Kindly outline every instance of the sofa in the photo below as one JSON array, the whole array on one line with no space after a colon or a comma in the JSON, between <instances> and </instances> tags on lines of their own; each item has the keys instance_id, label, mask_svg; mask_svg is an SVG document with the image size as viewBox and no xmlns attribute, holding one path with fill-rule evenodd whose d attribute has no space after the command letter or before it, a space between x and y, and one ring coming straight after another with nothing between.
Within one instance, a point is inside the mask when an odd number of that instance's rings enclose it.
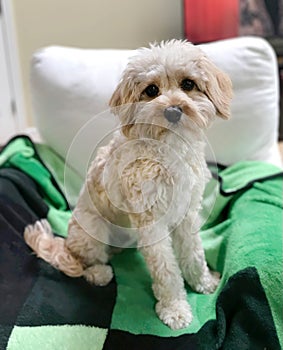
<instances>
[{"instance_id":1,"label":"sofa","mask_svg":"<svg viewBox=\"0 0 283 350\"><path fill-rule=\"evenodd\" d=\"M185 329L174 331L162 324L154 313L154 300L150 285L150 278L143 261L137 250L127 249L113 258L114 280L106 287L93 287L82 279L69 278L34 256L22 239L24 227L40 218L48 218L55 234L66 236L68 222L90 163L99 147L107 143L120 122L109 112L108 101L130 56L135 54L135 50L112 50L85 49L57 46L46 47L34 53L31 63L31 89L34 112L34 122L42 140L40 144L23 135L18 135L9 141L0 154L0 202L3 213L0 222L5 231L0 230L2 240L6 244L0 250L4 263L0 264L0 275L5 276L0 296L9 296L11 311L4 302L0 308L0 348L17 349L154 349L282 349L282 165L277 145L279 113L279 84L276 58L273 49L263 38L241 37L200 45L208 56L231 77L234 93L231 109L232 118L228 121L218 120L207 132L206 159L214 176L207 187L203 206L204 220L201 234L209 266L221 272L222 278L217 291L209 296L199 295L187 289L194 316L192 324Z\"/></svg>"}]
</instances>

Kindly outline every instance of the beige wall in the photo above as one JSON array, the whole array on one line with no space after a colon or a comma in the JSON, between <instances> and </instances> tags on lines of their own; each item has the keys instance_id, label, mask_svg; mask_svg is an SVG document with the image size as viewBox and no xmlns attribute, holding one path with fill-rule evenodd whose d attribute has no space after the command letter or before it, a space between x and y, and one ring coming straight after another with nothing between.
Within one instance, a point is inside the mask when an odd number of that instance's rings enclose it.
<instances>
[{"instance_id":1,"label":"beige wall","mask_svg":"<svg viewBox=\"0 0 283 350\"><path fill-rule=\"evenodd\" d=\"M29 91L29 64L32 53L37 49L44 46L56 44L70 46L101 48L135 48L146 44L151 41L173 38L181 38L183 34L182 0L80 0L12 0L15 18L15 23L19 54L20 64L23 79L24 93L29 124L33 123L31 119L32 112Z\"/></svg>"}]
</instances>

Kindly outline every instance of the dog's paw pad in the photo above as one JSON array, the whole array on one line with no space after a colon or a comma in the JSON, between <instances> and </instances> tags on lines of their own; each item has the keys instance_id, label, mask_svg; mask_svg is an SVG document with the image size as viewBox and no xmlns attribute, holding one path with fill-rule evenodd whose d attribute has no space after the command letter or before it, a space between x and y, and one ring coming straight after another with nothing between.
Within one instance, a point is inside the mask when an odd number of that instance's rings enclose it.
<instances>
[{"instance_id":1,"label":"dog's paw pad","mask_svg":"<svg viewBox=\"0 0 283 350\"><path fill-rule=\"evenodd\" d=\"M97 286L104 286L106 285L112 280L113 276L113 271L111 266L107 265L93 265L84 270L83 275L89 283L93 284Z\"/></svg>"},{"instance_id":2,"label":"dog's paw pad","mask_svg":"<svg viewBox=\"0 0 283 350\"><path fill-rule=\"evenodd\" d=\"M181 329L187 327L191 323L192 319L192 314L191 309L187 301L183 300L174 300L167 303L161 301L156 304L156 311L160 319L173 330Z\"/></svg>"},{"instance_id":3,"label":"dog's paw pad","mask_svg":"<svg viewBox=\"0 0 283 350\"><path fill-rule=\"evenodd\" d=\"M213 271L209 271L205 276L203 276L201 283L197 284L194 289L196 292L204 294L210 294L214 292L217 288L219 284L220 280L220 274L217 272Z\"/></svg>"}]
</instances>

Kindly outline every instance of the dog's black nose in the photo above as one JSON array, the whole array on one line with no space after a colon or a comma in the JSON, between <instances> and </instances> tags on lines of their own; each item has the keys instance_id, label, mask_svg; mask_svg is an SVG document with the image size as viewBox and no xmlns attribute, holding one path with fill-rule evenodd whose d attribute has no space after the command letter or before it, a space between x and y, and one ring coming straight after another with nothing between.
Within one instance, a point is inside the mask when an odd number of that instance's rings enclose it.
<instances>
[{"instance_id":1,"label":"dog's black nose","mask_svg":"<svg viewBox=\"0 0 283 350\"><path fill-rule=\"evenodd\" d=\"M182 113L183 113L181 108L177 106L169 106L171 107L167 107L164 111L164 115L165 117L169 122L176 123L180 120Z\"/></svg>"}]
</instances>

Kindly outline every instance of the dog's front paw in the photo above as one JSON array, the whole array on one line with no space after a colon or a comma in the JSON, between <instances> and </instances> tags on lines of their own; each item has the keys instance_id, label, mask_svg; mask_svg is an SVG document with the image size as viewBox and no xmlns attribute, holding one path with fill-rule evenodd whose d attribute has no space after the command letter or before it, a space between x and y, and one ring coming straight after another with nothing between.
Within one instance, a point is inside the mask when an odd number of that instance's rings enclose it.
<instances>
[{"instance_id":1,"label":"dog's front paw","mask_svg":"<svg viewBox=\"0 0 283 350\"><path fill-rule=\"evenodd\" d=\"M191 322L193 318L190 306L187 301L183 300L172 300L168 302L160 301L156 304L156 311L161 321L162 321L172 329L175 330L184 328L188 326Z\"/></svg>"},{"instance_id":2,"label":"dog's front paw","mask_svg":"<svg viewBox=\"0 0 283 350\"><path fill-rule=\"evenodd\" d=\"M209 294L213 293L216 289L220 281L220 274L217 272L208 270L208 272L202 276L201 280L194 286L192 286L195 291L199 293L205 294Z\"/></svg>"}]
</instances>

